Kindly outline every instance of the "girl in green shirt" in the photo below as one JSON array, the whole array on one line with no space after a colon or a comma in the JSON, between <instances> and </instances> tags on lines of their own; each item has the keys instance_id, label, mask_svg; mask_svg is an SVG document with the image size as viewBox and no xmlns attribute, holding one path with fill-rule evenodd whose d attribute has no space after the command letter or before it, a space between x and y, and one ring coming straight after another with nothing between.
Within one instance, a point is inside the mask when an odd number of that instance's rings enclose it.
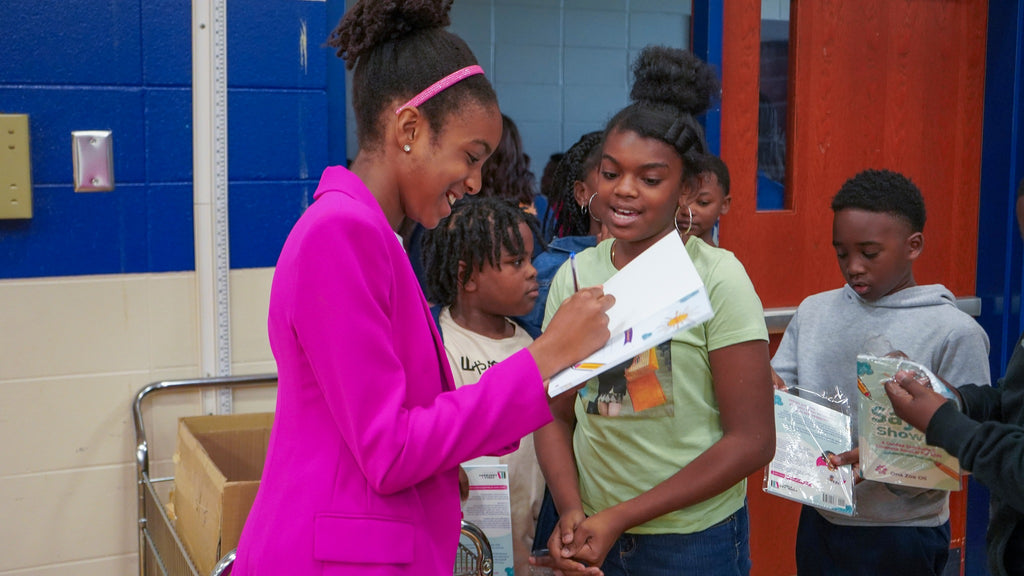
<instances>
[{"instance_id":1,"label":"girl in green shirt","mask_svg":"<svg viewBox=\"0 0 1024 576\"><path fill-rule=\"evenodd\" d=\"M581 565L600 566L605 575L740 575L749 573L748 527L745 503L745 478L770 461L774 452L772 393L767 336L761 304L742 266L730 252L706 245L700 238L686 237L686 249L706 287L716 316L623 366L590 381L578 395L566 395L551 407L556 420L534 434L538 458L561 518L548 543L550 555L532 560L574 575ZM606 209L604 221L612 237L576 256L580 287L599 285L665 235L678 233L675 224L680 198L695 189L690 182L706 149L701 128L693 116L707 110L720 85L709 65L684 50L648 46L636 62L632 103L613 117L605 131L598 190ZM545 319L549 319L574 289L571 274L564 265L552 282ZM601 410L601 379L625 380L627 392L615 411Z\"/></svg>"}]
</instances>

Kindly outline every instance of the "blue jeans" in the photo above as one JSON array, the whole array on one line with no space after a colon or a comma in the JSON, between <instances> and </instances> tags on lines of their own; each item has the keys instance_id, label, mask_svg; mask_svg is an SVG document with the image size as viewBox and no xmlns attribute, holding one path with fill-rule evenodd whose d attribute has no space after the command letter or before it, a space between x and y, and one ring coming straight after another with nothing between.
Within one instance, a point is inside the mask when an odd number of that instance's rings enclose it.
<instances>
[{"instance_id":1,"label":"blue jeans","mask_svg":"<svg viewBox=\"0 0 1024 576\"><path fill-rule=\"evenodd\" d=\"M722 522L700 532L689 534L659 534L653 535L623 534L611 548L601 568L606 576L676 576L687 574L702 576L746 576L750 571L749 536L749 522L746 504Z\"/></svg>"},{"instance_id":2,"label":"blue jeans","mask_svg":"<svg viewBox=\"0 0 1024 576\"><path fill-rule=\"evenodd\" d=\"M796 548L797 572L799 576L937 576L942 574L949 555L950 537L950 525L948 521L943 525L935 527L874 526L868 527L835 525L827 521L811 507L803 506L798 527Z\"/></svg>"}]
</instances>

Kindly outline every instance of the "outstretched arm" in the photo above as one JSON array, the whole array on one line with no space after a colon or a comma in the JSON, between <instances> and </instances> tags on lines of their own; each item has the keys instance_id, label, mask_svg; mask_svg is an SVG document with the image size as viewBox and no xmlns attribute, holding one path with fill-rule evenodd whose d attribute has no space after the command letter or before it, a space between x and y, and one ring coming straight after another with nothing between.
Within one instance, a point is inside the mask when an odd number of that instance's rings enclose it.
<instances>
[{"instance_id":1,"label":"outstretched arm","mask_svg":"<svg viewBox=\"0 0 1024 576\"><path fill-rule=\"evenodd\" d=\"M915 427L925 431L927 443L941 447L957 457L964 468L971 471L976 478L1004 502L1024 514L1024 427L997 421L978 422L959 412L954 404L932 390L925 381L918 380L910 372L898 372L894 379L886 384L886 392L892 402L896 414ZM988 389L987 394L998 393L999 389Z\"/></svg>"}]
</instances>

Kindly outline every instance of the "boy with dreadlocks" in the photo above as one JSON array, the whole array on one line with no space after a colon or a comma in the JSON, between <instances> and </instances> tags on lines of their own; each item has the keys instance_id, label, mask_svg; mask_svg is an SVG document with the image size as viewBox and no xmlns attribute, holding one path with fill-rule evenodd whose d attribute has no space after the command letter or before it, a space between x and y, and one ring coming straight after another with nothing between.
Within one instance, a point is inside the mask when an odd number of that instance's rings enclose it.
<instances>
[{"instance_id":1,"label":"boy with dreadlocks","mask_svg":"<svg viewBox=\"0 0 1024 576\"><path fill-rule=\"evenodd\" d=\"M477 383L485 370L531 344L533 337L508 318L530 311L538 297L537 273L530 261L535 238L539 237L539 224L535 218L507 200L494 197L467 197L455 203L451 215L424 236L423 250L427 283L439 308L438 321L456 387ZM544 485L533 447L532 434L521 440L518 450L499 458L482 457L490 462L508 464L515 575L526 576L529 572L528 558Z\"/></svg>"}]
</instances>

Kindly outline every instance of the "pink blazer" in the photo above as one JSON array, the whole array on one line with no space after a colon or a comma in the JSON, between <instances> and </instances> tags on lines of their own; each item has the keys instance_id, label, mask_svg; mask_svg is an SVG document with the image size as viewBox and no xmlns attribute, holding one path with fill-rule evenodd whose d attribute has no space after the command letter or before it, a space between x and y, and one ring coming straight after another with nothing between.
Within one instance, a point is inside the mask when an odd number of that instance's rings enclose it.
<instances>
[{"instance_id":1,"label":"pink blazer","mask_svg":"<svg viewBox=\"0 0 1024 576\"><path fill-rule=\"evenodd\" d=\"M532 356L525 350L488 370L479 384L455 390L439 336L404 250L374 197L356 175L339 166L325 170L312 204L295 225L284 246L275 271L270 301L269 335L279 374L276 414L260 488L242 534L232 575L452 575L461 519L457 464L477 456L513 450L521 437L552 420L542 382Z\"/></svg>"}]
</instances>

